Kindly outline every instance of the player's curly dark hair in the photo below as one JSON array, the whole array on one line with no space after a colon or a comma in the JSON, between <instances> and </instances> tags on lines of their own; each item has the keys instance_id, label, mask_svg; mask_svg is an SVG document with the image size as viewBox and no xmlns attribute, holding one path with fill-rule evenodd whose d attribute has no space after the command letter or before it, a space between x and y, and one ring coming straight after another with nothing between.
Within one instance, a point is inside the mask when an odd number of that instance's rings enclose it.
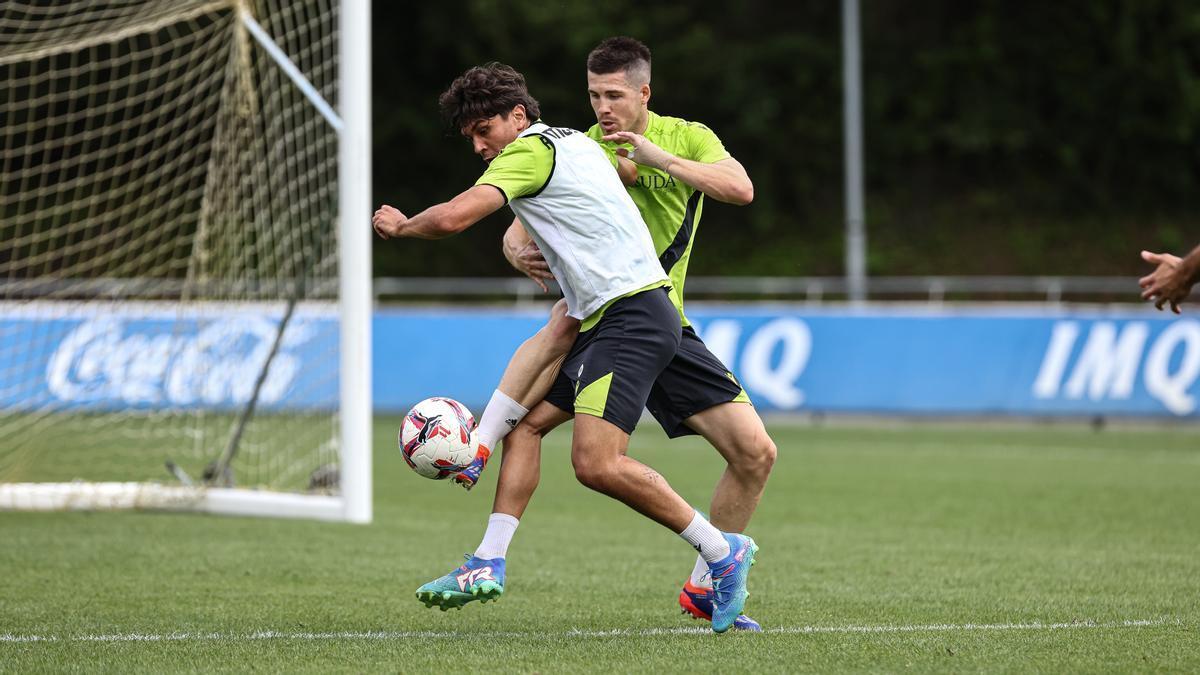
<instances>
[{"instance_id":1,"label":"player's curly dark hair","mask_svg":"<svg viewBox=\"0 0 1200 675\"><path fill-rule=\"evenodd\" d=\"M498 114L507 116L517 104L523 105L530 121L540 118L539 104L528 92L525 79L519 72L507 65L495 61L480 66L472 67L453 81L449 87L439 98L439 105L443 119L453 130L460 130L477 120L489 118Z\"/></svg>"},{"instance_id":2,"label":"player's curly dark hair","mask_svg":"<svg viewBox=\"0 0 1200 675\"><path fill-rule=\"evenodd\" d=\"M643 76L648 82L650 73L651 53L646 45L632 37L618 36L605 39L590 52L587 61L587 71L600 75L619 72L636 73Z\"/></svg>"}]
</instances>

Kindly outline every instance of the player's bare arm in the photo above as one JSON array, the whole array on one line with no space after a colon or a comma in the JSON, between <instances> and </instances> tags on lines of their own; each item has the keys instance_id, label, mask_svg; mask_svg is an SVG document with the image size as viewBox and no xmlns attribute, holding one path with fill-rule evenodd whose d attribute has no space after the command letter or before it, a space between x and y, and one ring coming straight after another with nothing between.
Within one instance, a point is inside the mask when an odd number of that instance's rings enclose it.
<instances>
[{"instance_id":1,"label":"player's bare arm","mask_svg":"<svg viewBox=\"0 0 1200 675\"><path fill-rule=\"evenodd\" d=\"M1200 245L1184 258L1165 253L1141 252L1142 259L1156 266L1155 270L1138 281L1143 290L1141 298L1153 301L1156 308L1161 310L1165 304L1169 303L1172 311L1177 314L1181 313L1179 305L1190 293L1193 286L1200 281Z\"/></svg>"},{"instance_id":2,"label":"player's bare arm","mask_svg":"<svg viewBox=\"0 0 1200 675\"><path fill-rule=\"evenodd\" d=\"M517 217L512 223L503 237L502 249L505 257L512 266L538 284L544 292L549 292L545 281L555 279L541 251Z\"/></svg>"},{"instance_id":3,"label":"player's bare arm","mask_svg":"<svg viewBox=\"0 0 1200 675\"><path fill-rule=\"evenodd\" d=\"M637 163L619 154L617 158L617 171L622 183L628 187L636 184L637 180Z\"/></svg>"},{"instance_id":4,"label":"player's bare arm","mask_svg":"<svg viewBox=\"0 0 1200 675\"><path fill-rule=\"evenodd\" d=\"M489 185L476 185L449 201L431 207L410 218L392 206L383 205L375 212L372 222L374 230L383 239L402 237L429 239L441 239L458 233L468 228L505 205L504 197L500 191Z\"/></svg>"},{"instance_id":5,"label":"player's bare arm","mask_svg":"<svg viewBox=\"0 0 1200 675\"><path fill-rule=\"evenodd\" d=\"M632 149L620 149L617 153L633 162L663 171L719 201L736 205L747 205L753 200L754 194L753 184L743 166L732 157L712 163L704 163L679 157L662 149L641 134L628 131L616 131L604 136L602 140L630 145Z\"/></svg>"}]
</instances>

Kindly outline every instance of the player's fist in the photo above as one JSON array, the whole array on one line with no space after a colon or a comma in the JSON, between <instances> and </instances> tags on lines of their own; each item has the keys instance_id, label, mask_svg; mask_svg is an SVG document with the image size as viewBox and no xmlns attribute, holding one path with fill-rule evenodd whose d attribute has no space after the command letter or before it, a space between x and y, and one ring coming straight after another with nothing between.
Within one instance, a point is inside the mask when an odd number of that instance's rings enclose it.
<instances>
[{"instance_id":1,"label":"player's fist","mask_svg":"<svg viewBox=\"0 0 1200 675\"><path fill-rule=\"evenodd\" d=\"M381 238L386 239L402 236L403 232L403 225L409 220L404 214L394 207L387 205L382 205L373 215L372 223L375 231Z\"/></svg>"}]
</instances>

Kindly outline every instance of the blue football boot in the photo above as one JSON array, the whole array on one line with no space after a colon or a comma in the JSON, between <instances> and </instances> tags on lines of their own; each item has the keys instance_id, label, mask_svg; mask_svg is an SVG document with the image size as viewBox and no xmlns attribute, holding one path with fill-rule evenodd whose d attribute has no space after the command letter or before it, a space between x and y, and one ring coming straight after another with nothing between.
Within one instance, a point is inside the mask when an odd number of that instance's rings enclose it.
<instances>
[{"instance_id":1,"label":"blue football boot","mask_svg":"<svg viewBox=\"0 0 1200 675\"><path fill-rule=\"evenodd\" d=\"M711 588L705 588L694 585L689 578L679 595L679 602L682 612L691 615L695 618L711 622L713 609L713 592ZM752 632L761 632L761 625L751 618L743 614L736 617L732 629Z\"/></svg>"},{"instance_id":2,"label":"blue football boot","mask_svg":"<svg viewBox=\"0 0 1200 675\"><path fill-rule=\"evenodd\" d=\"M416 592L416 597L428 607L438 606L443 612L453 607L459 609L467 603L476 600L483 602L499 599L504 590L505 570L505 558L485 560L468 554L466 563L442 577L422 585Z\"/></svg>"},{"instance_id":3,"label":"blue football boot","mask_svg":"<svg viewBox=\"0 0 1200 675\"><path fill-rule=\"evenodd\" d=\"M731 628L741 613L748 595L746 588L748 574L753 564L758 547L750 537L740 534L722 533L730 546L731 552L726 558L710 565L713 587L713 598L712 625L714 632L723 633Z\"/></svg>"},{"instance_id":4,"label":"blue football boot","mask_svg":"<svg viewBox=\"0 0 1200 675\"><path fill-rule=\"evenodd\" d=\"M477 444L477 454L469 465L460 472L452 477L453 481L460 485L468 491L472 489L478 481L482 472L486 466L491 453L490 449L481 444ZM471 438L474 440L475 436L473 432Z\"/></svg>"}]
</instances>

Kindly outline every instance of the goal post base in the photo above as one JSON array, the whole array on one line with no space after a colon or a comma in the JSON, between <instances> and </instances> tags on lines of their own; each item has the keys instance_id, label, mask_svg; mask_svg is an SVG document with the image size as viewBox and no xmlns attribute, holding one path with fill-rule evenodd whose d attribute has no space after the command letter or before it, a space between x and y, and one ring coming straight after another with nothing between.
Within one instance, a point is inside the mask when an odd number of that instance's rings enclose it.
<instances>
[{"instance_id":1,"label":"goal post base","mask_svg":"<svg viewBox=\"0 0 1200 675\"><path fill-rule=\"evenodd\" d=\"M339 496L295 494L248 489L192 487L130 482L90 483L22 483L0 484L0 511L90 511L145 510L204 513L222 515L308 519L330 521L370 522L348 518L345 500Z\"/></svg>"}]
</instances>

